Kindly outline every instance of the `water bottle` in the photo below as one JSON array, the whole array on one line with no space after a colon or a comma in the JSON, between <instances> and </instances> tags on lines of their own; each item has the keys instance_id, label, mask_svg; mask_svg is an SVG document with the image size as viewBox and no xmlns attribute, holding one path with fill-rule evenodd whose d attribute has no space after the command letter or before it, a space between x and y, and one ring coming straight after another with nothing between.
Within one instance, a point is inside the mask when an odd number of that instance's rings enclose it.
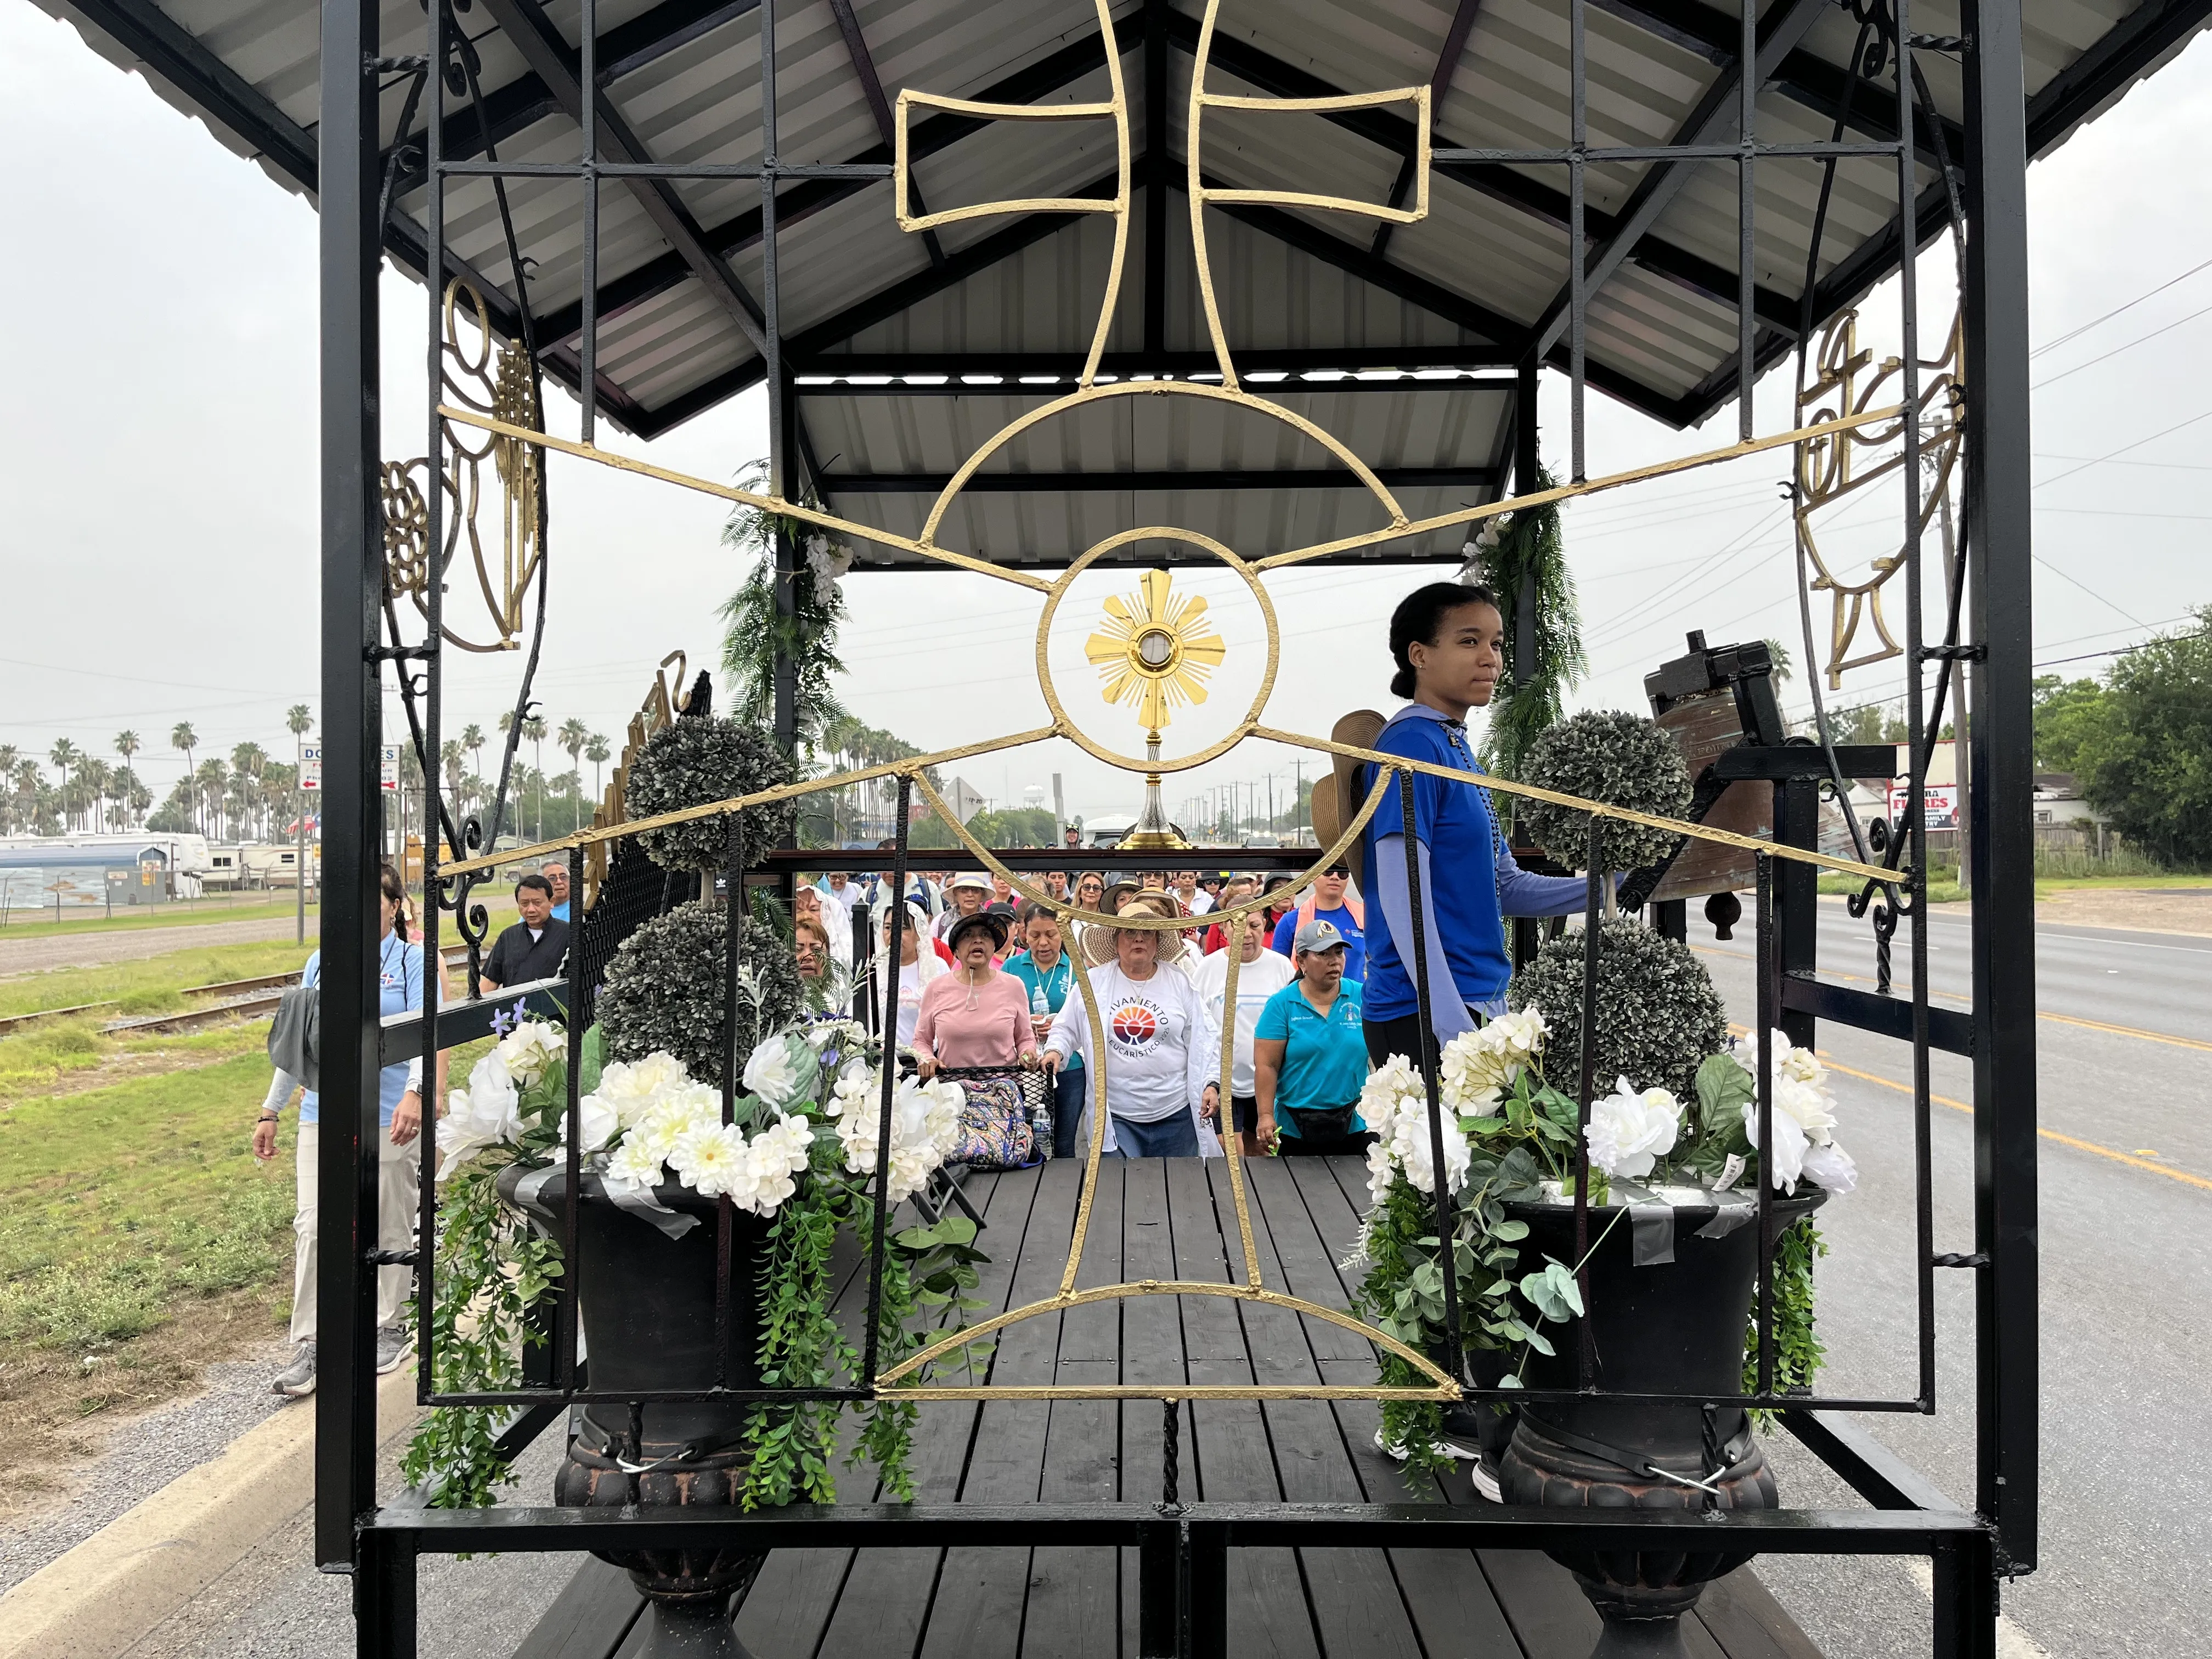
<instances>
[{"instance_id":1,"label":"water bottle","mask_svg":"<svg viewBox=\"0 0 2212 1659\"><path fill-rule=\"evenodd\" d=\"M1053 1157L1054 1120L1053 1116L1054 1084L1048 1074L1041 1105L1032 1115L1033 1133L1040 1162ZM1054 1012L1042 984L1031 988L1030 1005L1032 1015L1041 1018L1048 1017Z\"/></svg>"}]
</instances>

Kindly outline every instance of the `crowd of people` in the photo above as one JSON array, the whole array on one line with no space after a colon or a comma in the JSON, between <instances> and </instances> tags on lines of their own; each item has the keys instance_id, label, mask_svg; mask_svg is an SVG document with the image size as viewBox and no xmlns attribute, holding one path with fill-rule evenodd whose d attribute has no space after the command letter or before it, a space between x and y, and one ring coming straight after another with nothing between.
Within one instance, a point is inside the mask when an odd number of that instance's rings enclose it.
<instances>
[{"instance_id":1,"label":"crowd of people","mask_svg":"<svg viewBox=\"0 0 2212 1659\"><path fill-rule=\"evenodd\" d=\"M1391 618L1392 692L1405 702L1361 747L1431 765L1407 778L1412 811L1386 799L1344 860L1297 880L1190 868L1117 877L1093 870L1044 873L1039 898L1022 898L1002 876L974 872L833 872L794 888L790 918L795 964L817 1011L855 1015L887 1036L923 1077L951 1071L973 1091L1015 1100L1016 1080L1044 1086L1055 1155L1073 1157L1089 1133L1103 1156L1214 1156L1230 1133L1245 1155L1360 1153L1374 1140L1357 1108L1371 1064L1424 1054L1502 1012L1510 969L1504 919L1562 915L1583 908L1583 879L1526 872L1513 860L1484 789L1454 783L1448 772L1479 776L1464 720L1492 696L1501 665L1502 613L1486 589L1435 583L1407 597ZM557 859L516 882L517 921L495 940L473 988L479 998L558 975L571 944L568 864ZM404 1249L414 1212L423 1085L418 1061L383 1068L380 1106L380 1244ZM315 1388L316 1092L301 1094L294 1362L276 1387L295 1396ZM421 1007L425 965L398 873L385 866L380 1008L386 1018ZM391 1267L380 1273L376 1364L380 1372L404 1364L412 1343L399 1318L408 1274ZM280 1115L307 1079L277 1070L252 1131L256 1155L273 1158ZM1431 1016L1424 1030L1401 941L1421 940ZM1339 798L1364 799L1370 773L1340 763ZM1223 1042L1229 1042L1229 1099L1220 1099ZM304 983L318 982L319 955L307 962ZM1262 898L1240 918L1218 914Z\"/></svg>"}]
</instances>

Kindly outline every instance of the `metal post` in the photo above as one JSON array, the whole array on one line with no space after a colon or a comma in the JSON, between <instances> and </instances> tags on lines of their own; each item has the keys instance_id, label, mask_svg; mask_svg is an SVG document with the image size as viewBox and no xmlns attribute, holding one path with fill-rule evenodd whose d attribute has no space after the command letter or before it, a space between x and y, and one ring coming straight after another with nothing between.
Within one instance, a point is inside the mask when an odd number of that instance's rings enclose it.
<instances>
[{"instance_id":1,"label":"metal post","mask_svg":"<svg viewBox=\"0 0 2212 1659\"><path fill-rule=\"evenodd\" d=\"M1139 1659L1176 1659L1183 1650L1181 1626L1182 1529L1176 1521L1166 1519L1146 1523L1139 1549Z\"/></svg>"},{"instance_id":2,"label":"metal post","mask_svg":"<svg viewBox=\"0 0 2212 1659\"><path fill-rule=\"evenodd\" d=\"M1582 994L1579 1030L1578 1118L1575 1141L1573 1212L1577 1287L1585 1312L1577 1325L1577 1388L1592 1387L1595 1354L1589 1271L1589 1129L1596 1084L1596 1033L1599 961L1605 918L1600 907L1604 880L1601 854L1601 819L1593 812L1589 818L1586 848Z\"/></svg>"},{"instance_id":3,"label":"metal post","mask_svg":"<svg viewBox=\"0 0 2212 1659\"><path fill-rule=\"evenodd\" d=\"M1523 361L1516 369L1513 489L1516 495L1525 495L1538 489L1540 466L1539 430L1540 364L1533 356ZM1516 689L1526 685L1534 675L1537 649L1535 574L1533 568L1524 572L1518 592L1513 597L1513 675ZM1520 918L1511 920L1512 962L1516 971L1533 963L1540 946L1540 930L1535 919Z\"/></svg>"},{"instance_id":4,"label":"metal post","mask_svg":"<svg viewBox=\"0 0 2212 1659\"><path fill-rule=\"evenodd\" d=\"M869 1264L867 1324L864 1337L863 1384L872 1386L878 1369L882 1279L889 1211L888 1187L893 1103L896 1073L898 995L905 918L912 778L902 773L898 779L890 929L886 943L885 988L882 1000L880 1097L878 1151Z\"/></svg>"},{"instance_id":5,"label":"metal post","mask_svg":"<svg viewBox=\"0 0 2212 1659\"><path fill-rule=\"evenodd\" d=\"M1780 862L1773 868L1777 921L1774 953L1776 981L1791 975L1812 978L1817 967L1818 872L1815 867L1792 860ZM1788 845L1818 848L1819 780L1798 777L1773 785L1776 840ZM1816 1022L1811 1014L1785 1009L1777 995L1778 1024L1794 1046L1812 1047Z\"/></svg>"},{"instance_id":6,"label":"metal post","mask_svg":"<svg viewBox=\"0 0 2212 1659\"><path fill-rule=\"evenodd\" d=\"M779 131L777 110L776 0L763 0L760 8L760 77L762 136L762 234L764 372L769 403L771 488L786 501L796 498L797 471L790 428L795 413L781 349L776 191ZM787 635L794 613L796 550L790 535L780 526L773 538L774 598L779 630L773 665L773 720L775 741L787 754L797 753L797 666L788 653Z\"/></svg>"},{"instance_id":7,"label":"metal post","mask_svg":"<svg viewBox=\"0 0 2212 1659\"><path fill-rule=\"evenodd\" d=\"M1433 992L1429 981L1424 915L1425 904L1419 866L1414 774L1402 770L1397 775L1411 921L1410 961L1416 1000L1418 1059L1423 1079L1429 1121L1438 1264L1441 1277L1445 1352L1443 1366L1456 1381L1462 1375L1462 1346L1456 1282L1454 1215L1447 1175L1439 1086L1439 1054L1433 1025ZM1460 995L1456 985L1448 985L1444 991L1455 997Z\"/></svg>"},{"instance_id":8,"label":"metal post","mask_svg":"<svg viewBox=\"0 0 2212 1659\"><path fill-rule=\"evenodd\" d=\"M1977 1282L1978 1509L1996 1524L1997 1571L2032 1571L2036 1558L2039 1390L2034 927L2033 908L2030 461L2025 121L2021 9L2017 0L1968 0L1964 26L1973 44L1966 59L1967 261L1964 301L1967 395L1966 508L1972 636L1986 652L1973 692L1972 842L1976 1244L1990 1259Z\"/></svg>"},{"instance_id":9,"label":"metal post","mask_svg":"<svg viewBox=\"0 0 2212 1659\"><path fill-rule=\"evenodd\" d=\"M318 1359L315 1559L322 1568L349 1571L356 1559L355 1516L374 1504L376 1431L374 1338L375 1279L363 1256L377 1238L378 998L380 696L376 649L381 576L377 200L379 127L372 63L379 50L378 12L367 0L325 0L322 9L319 145L320 445L325 846L328 867L322 906Z\"/></svg>"}]
</instances>

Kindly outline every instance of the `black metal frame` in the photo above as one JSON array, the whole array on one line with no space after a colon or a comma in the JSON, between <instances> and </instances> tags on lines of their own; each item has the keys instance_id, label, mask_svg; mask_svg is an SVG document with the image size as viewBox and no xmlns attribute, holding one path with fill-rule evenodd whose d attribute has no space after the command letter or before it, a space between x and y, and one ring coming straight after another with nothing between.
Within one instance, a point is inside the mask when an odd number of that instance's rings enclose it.
<instances>
[{"instance_id":1,"label":"black metal frame","mask_svg":"<svg viewBox=\"0 0 2212 1659\"><path fill-rule=\"evenodd\" d=\"M1818 1018L1911 1041L1920 1213L1921 1382L1905 1401L1778 1398L1760 1391L1816 1453L1878 1506L1875 1512L1587 1515L1391 1505L859 1507L763 1515L425 1511L378 1504L373 1362L377 1068L396 1049L424 1054L479 1026L489 1009L470 1000L441 1011L431 975L422 1018L380 1030L371 970L376 934L380 683L385 663L421 678L428 882L448 902L440 859L467 856L464 837L444 819L436 763L440 653L436 582L427 643L381 639L377 263L391 236L388 182L407 169L379 152L378 76L422 73L430 107L421 143L432 203L417 270L451 271L442 222L448 180L552 175L580 183L585 222L583 300L572 312L512 317L538 365L581 387L587 440L602 401L594 369L596 318L699 274L750 325L762 360L702 390L683 409L618 410L632 430L650 432L763 377L770 387L771 472L777 489L825 482L803 461L805 376L859 372L828 349L877 317L1050 232L1065 216L1034 216L787 343L781 331L777 225L889 174L876 151L849 163L786 164L776 153L774 0L673 0L603 39L584 0L583 43L573 63L531 0L487 0L530 58L544 97L535 103L512 87L495 114L471 85L471 132L447 108L446 73L458 35L445 0L430 6L422 59L380 58L370 0L324 0L320 140L290 143L282 151L295 174L313 156L322 212L324 650L326 819L321 1388L317 1400L317 1561L360 1574L359 1651L380 1656L412 1651L415 1558L459 1550L556 1551L742 1536L763 1547L959 1542L1133 1545L1146 1565L1143 1651L1220 1652L1226 1551L1255 1545L1640 1548L1692 1526L1735 1533L1747 1549L1923 1554L1934 1560L1939 1585L1936 1651L1993 1654L1998 1577L2033 1570L2036 1504L2036 1174L2030 762L2025 179L2028 125L2017 0L1968 5L1968 117L1956 132L1929 132L1908 82L1826 86L1791 49L1812 9L1796 2L1729 15L1688 0L1571 0L1574 123L1565 149L1515 155L1565 167L1563 192L1486 153L1439 150L1438 170L1551 215L1587 250L1534 331L1431 290L1387 259L1389 237L1357 247L1271 210L1226 210L1501 343L1496 353L1449 353L1453 368L1513 368L1516 483L1534 478L1537 373L1553 362L1569 371L1575 476L1583 476L1582 407L1592 384L1675 420L1741 399L1742 431L1757 370L1797 342L1803 314L1753 279L1753 178L1763 161L1893 155L1914 243L1942 223L1947 191L1917 191L1916 162L1930 143L1960 156L1967 237L1967 541L1972 646L1920 642L1917 502L1905 508L1912 589L1913 799L1926 769L1921 667L1969 656L1976 682L1971 853L1976 891L1970 1015L1948 1019L1930 1009L1917 970L1909 1000L1846 994L1813 979L1810 875L1759 860L1760 1046L1777 1022L1801 1041ZM1928 1054L1931 1046L1970 1051L1974 1061L1978 1484L1973 1512L1948 1505L1876 1445L1820 1414L1839 1410L1933 1411ZM1589 3L1664 21L1669 31L1758 71L1728 76L1675 143L1633 154L1655 162L1639 200L1615 216L1585 203L1584 21ZM764 143L759 164L739 167L662 166L647 156L597 91L664 41L755 9L760 15ZM1582 320L1610 268L1631 257L1736 312L1740 349L1725 382L1658 410L1586 360ZM1740 171L1741 254L1733 271L1670 247L1649 231L1688 159L1733 161ZM597 203L602 176L645 197L678 252L603 287L598 275ZM574 1297L564 1297L552 1366L523 1389L452 1396L430 1391L427 1322L422 1398L526 1408L518 1437L596 1396L574 1364ZM1842 111L1861 137L1827 145L1762 148L1754 100L1763 83ZM583 130L578 163L508 164L490 159L501 133L542 107L570 109ZM702 228L684 219L670 181L687 176L758 179L762 202L738 225ZM1260 90L1296 96L1334 90L1228 36L1215 59ZM1024 102L1096 66L1098 40L1079 41L984 95ZM1162 4L1136 12L1117 29L1117 47L1142 38L1157 75L1168 44L1192 50L1195 23ZM1819 775L1773 760L1780 839L1810 836ZM1903 826L1911 854L1893 890L1924 971L1923 831ZM1883 269L1863 255L1834 273L1814 298L1816 321ZM2122 56L2069 77L2041 119L2069 120ZM765 257L757 303L717 262L756 237ZM2180 31L2204 11L2204 0L2164 9L2129 34L2137 50L2161 28ZM1395 117L1365 110L1328 118L1411 151ZM84 0L96 19L135 26L158 46L137 0ZM1154 151L1139 180L1158 218L1177 185ZM417 1285L428 1301L435 1221L427 1180ZM865 1397L866 1389L714 1391L717 1398ZM787 744L794 706L789 664L776 680L775 730ZM939 117L916 134L917 150L951 142L969 122ZM1893 40L1911 38L1906 0L1874 14ZM1760 1280L1760 1375L1769 1375L1771 1285ZM778 602L787 608L793 550L779 538ZM1032 867L1076 867L1099 855L1037 853ZM431 375L434 399L440 284L432 284ZM1911 261L1904 262L1908 363L1914 317ZM902 828L892 861L901 889L910 861ZM1514 596L1519 637L1528 637L1531 597ZM878 1203L872 1258L878 1273L885 1208ZM426 1169L435 1162L434 1118L422 1138ZM995 373L1032 373L1027 361L993 360ZM585 989L572 966L565 990L576 1009ZM1771 1193L1761 1192L1761 1230L1771 1240ZM425 907L434 958L440 906Z\"/></svg>"}]
</instances>

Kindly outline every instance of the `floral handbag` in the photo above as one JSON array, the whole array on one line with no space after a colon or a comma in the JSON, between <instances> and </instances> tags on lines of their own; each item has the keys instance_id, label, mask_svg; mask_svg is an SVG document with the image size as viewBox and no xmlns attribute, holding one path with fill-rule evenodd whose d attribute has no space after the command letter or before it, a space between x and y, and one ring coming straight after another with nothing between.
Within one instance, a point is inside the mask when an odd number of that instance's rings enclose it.
<instances>
[{"instance_id":1,"label":"floral handbag","mask_svg":"<svg viewBox=\"0 0 2212 1659\"><path fill-rule=\"evenodd\" d=\"M966 1098L960 1114L958 1134L947 1163L963 1163L974 1170L1000 1170L1028 1168L1040 1160L1028 1103L1018 1082L1012 1077L962 1079Z\"/></svg>"}]
</instances>

